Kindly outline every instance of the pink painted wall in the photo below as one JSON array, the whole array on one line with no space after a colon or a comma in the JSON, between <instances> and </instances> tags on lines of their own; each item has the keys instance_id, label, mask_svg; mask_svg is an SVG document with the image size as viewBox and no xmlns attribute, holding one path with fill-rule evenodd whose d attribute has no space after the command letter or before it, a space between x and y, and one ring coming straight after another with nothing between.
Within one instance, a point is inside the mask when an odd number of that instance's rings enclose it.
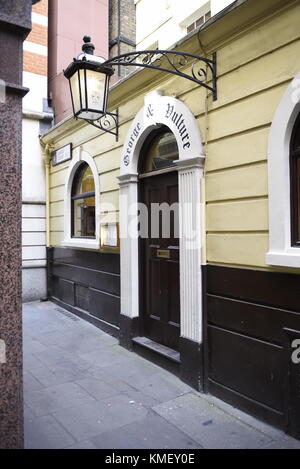
<instances>
[{"instance_id":1,"label":"pink painted wall","mask_svg":"<svg viewBox=\"0 0 300 469\"><path fill-rule=\"evenodd\" d=\"M55 109L55 122L58 122L72 114L71 104L68 81L63 77L63 71L73 59L80 53L83 42L83 35L90 35L95 46L95 54L108 58L108 44L109 11L108 0L49 0L49 70L48 74L49 80L49 94Z\"/></svg>"}]
</instances>

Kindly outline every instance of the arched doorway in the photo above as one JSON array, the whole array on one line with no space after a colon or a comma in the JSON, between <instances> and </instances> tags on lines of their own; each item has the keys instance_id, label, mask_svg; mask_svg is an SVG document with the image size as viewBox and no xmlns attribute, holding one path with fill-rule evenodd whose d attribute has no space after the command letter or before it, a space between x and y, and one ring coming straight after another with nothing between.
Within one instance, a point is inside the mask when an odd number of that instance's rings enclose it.
<instances>
[{"instance_id":1,"label":"arched doorway","mask_svg":"<svg viewBox=\"0 0 300 469\"><path fill-rule=\"evenodd\" d=\"M177 326L177 336L173 343L167 342L175 350L176 354L170 354L170 360L179 361L180 373L182 379L199 390L203 387L202 370L202 349L203 326L202 303L202 272L201 268L204 233L202 193L203 189L203 169L205 157L198 123L189 108L181 101L173 97L163 96L156 91L145 96L145 105L137 114L128 131L122 151L119 181L120 191L120 249L121 293L120 344L130 349L134 348L138 340L142 341L140 336L143 329L143 313L140 302L142 286L141 282L140 247L139 218L139 188L150 183L141 182L142 178L151 181L151 176L143 176L139 164L142 160L141 153L152 140L154 133L166 127L176 140L178 151L177 160L173 159L174 169L177 184L179 208L178 224L179 234L179 261L180 267L179 284L174 287L179 293L180 300L175 302L180 305L180 327ZM170 170L165 167L156 168L157 173L152 176L159 182ZM157 250L163 251L158 255L169 256L175 255L164 252L170 250L153 247L157 259ZM160 155L155 161L156 165L164 165ZM174 201L174 182L166 183L172 188ZM162 322L172 323L171 317ZM161 297L165 299L169 296L162 293ZM156 337L162 337L161 330ZM159 291L159 285L153 288ZM149 334L155 336L152 329Z\"/></svg>"},{"instance_id":2,"label":"arched doorway","mask_svg":"<svg viewBox=\"0 0 300 469\"><path fill-rule=\"evenodd\" d=\"M142 335L171 349L179 351L180 325L180 293L179 270L179 234L178 177L177 168L175 162L178 158L178 146L174 135L166 126L161 126L152 131L142 147L139 163L139 202L145 206L146 228L144 236L140 237L139 262L140 270L140 308L141 324L140 330Z\"/></svg>"}]
</instances>

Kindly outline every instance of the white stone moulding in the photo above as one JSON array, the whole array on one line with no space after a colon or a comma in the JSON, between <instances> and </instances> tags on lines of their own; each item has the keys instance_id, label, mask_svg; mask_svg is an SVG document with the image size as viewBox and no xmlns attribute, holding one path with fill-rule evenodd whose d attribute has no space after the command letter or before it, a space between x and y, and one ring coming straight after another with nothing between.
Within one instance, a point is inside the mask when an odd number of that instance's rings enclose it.
<instances>
[{"instance_id":1,"label":"white stone moulding","mask_svg":"<svg viewBox=\"0 0 300 469\"><path fill-rule=\"evenodd\" d=\"M64 239L61 244L65 247L76 247L86 249L100 249L100 184L98 170L93 158L88 152L82 150L81 147L78 147L73 150L73 154L67 174L64 195ZM95 239L88 239L72 237L71 234L71 199L72 185L75 173L82 162L86 162L92 171L94 179L95 185Z\"/></svg>"},{"instance_id":2,"label":"white stone moulding","mask_svg":"<svg viewBox=\"0 0 300 469\"><path fill-rule=\"evenodd\" d=\"M300 267L300 249L291 245L291 228L290 221L291 217L290 194L290 168L289 159L291 134L297 117L300 111L300 73L298 73L285 92L276 111L270 130L268 146L268 168L269 200L269 249L266 255L266 263L270 265L293 267Z\"/></svg>"}]
</instances>

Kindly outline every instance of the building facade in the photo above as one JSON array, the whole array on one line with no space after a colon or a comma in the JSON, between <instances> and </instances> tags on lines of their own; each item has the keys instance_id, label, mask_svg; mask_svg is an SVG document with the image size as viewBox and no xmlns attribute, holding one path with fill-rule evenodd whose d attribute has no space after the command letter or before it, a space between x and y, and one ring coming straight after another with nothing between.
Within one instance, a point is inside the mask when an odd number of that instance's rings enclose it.
<instances>
[{"instance_id":1,"label":"building facade","mask_svg":"<svg viewBox=\"0 0 300 469\"><path fill-rule=\"evenodd\" d=\"M154 359L180 375L182 379L201 391L211 393L284 430L299 438L300 404L297 390L299 373L297 346L300 334L298 219L299 83L300 75L298 18L300 13L299 2L278 0L238 0L178 41L172 48L208 57L217 54L217 100L207 89L192 82L157 70L142 69L131 74L110 89L109 111L119 110L119 139L71 117L60 123L41 138L52 157L49 192L49 218L50 245L48 249L48 296L56 302L118 337L122 345ZM172 219L173 229L165 236L148 224L143 236L140 231L141 208L164 203L170 205L178 203L180 208L177 218ZM67 147L66 158L57 164L57 151Z\"/></svg>"}]
</instances>

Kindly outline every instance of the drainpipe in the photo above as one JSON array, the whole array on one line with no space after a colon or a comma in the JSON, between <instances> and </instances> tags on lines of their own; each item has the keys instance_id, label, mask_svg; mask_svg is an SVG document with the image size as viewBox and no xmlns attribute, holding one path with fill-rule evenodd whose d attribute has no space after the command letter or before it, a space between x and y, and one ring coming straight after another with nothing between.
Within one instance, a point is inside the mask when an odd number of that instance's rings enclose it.
<instances>
[{"instance_id":1,"label":"drainpipe","mask_svg":"<svg viewBox=\"0 0 300 469\"><path fill-rule=\"evenodd\" d=\"M50 166L51 158L52 146L49 144L43 145L42 143L43 150L42 154L44 161L45 166L46 188L46 243L46 247L50 247L50 193L49 188L50 190Z\"/></svg>"}]
</instances>

